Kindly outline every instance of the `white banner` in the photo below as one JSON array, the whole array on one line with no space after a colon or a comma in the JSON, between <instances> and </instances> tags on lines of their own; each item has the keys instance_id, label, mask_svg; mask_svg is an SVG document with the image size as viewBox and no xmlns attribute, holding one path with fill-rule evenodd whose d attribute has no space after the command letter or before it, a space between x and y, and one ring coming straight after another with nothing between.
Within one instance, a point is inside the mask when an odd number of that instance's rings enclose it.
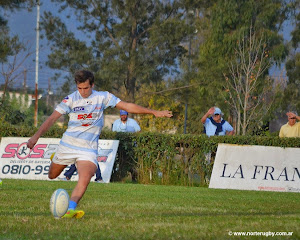
<instances>
[{"instance_id":1,"label":"white banner","mask_svg":"<svg viewBox=\"0 0 300 240\"><path fill-rule=\"evenodd\" d=\"M209 188L231 189L252 190L278 191L289 192L300 192L300 149L296 148L287 148L275 147L242 145L224 144L220 144L219 143L210 181Z\"/></svg>"},{"instance_id":2,"label":"white banner","mask_svg":"<svg viewBox=\"0 0 300 240\"><path fill-rule=\"evenodd\" d=\"M50 157L53 152L56 152L60 139L54 138L40 138L31 152L27 147L27 142L30 138L14 137L1 138L0 153L0 179L4 178L21 179L44 180L48 180L48 174L50 163ZM98 153L98 160L104 182L109 183L119 143L119 140L103 140L99 140ZM64 173L69 169L69 165L60 175L56 180L64 178ZM71 179L72 181L78 181L77 170ZM91 181L95 179L92 177Z\"/></svg>"}]
</instances>

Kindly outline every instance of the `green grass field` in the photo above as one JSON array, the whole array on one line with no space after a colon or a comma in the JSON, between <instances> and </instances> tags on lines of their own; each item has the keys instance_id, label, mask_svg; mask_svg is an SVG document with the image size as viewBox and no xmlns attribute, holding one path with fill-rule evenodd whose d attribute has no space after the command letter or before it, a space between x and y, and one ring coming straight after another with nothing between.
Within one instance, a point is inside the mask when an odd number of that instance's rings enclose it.
<instances>
[{"instance_id":1,"label":"green grass field","mask_svg":"<svg viewBox=\"0 0 300 240\"><path fill-rule=\"evenodd\" d=\"M54 219L49 210L49 203L52 193L58 188L65 188L70 193L77 182L43 181L38 181L3 179L3 185L0 189L0 239L73 239L140 239L161 239L165 240L172 239L300 239L300 193L287 193L252 191L245 191L210 189L202 187L185 187L114 183L108 184L91 183L78 208L84 210L86 214L82 219ZM268 237L264 236L236 236L230 235L240 231L247 232L294 232L291 236Z\"/></svg>"}]
</instances>

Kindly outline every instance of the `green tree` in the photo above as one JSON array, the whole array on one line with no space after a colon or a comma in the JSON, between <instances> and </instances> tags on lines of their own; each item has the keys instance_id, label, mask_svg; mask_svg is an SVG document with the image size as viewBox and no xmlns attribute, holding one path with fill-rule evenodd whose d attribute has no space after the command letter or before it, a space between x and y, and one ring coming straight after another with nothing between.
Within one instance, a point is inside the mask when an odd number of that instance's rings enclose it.
<instances>
[{"instance_id":1,"label":"green tree","mask_svg":"<svg viewBox=\"0 0 300 240\"><path fill-rule=\"evenodd\" d=\"M285 110L296 110L300 114L300 104L298 100L300 97L300 54L299 50L300 36L300 15L299 11L300 5L300 0L294 2L292 6L296 11L297 8L299 12L295 11L295 15L292 15L292 19L294 16L295 22L295 27L291 34L292 35L291 44L290 54L285 66L286 68L288 79L287 85L284 91L284 97L282 103L282 108Z\"/></svg>"},{"instance_id":2,"label":"green tree","mask_svg":"<svg viewBox=\"0 0 300 240\"><path fill-rule=\"evenodd\" d=\"M8 21L5 17L0 14L0 62L5 62L7 61L7 57L14 54L14 51L15 47L19 47L22 45L19 41L17 36L10 36L9 32ZM33 4L33 0L1 0L0 3L0 8L1 8L5 11L12 11L20 9L26 7L30 8Z\"/></svg>"},{"instance_id":3,"label":"green tree","mask_svg":"<svg viewBox=\"0 0 300 240\"><path fill-rule=\"evenodd\" d=\"M68 8L72 9L82 24L78 28L80 35L70 32L62 21L49 12L44 15L42 24L48 39L51 43L52 53L49 57L48 63L51 68L62 69L72 72L79 68L88 68L95 73L97 85L104 89L116 92L123 90L124 100L135 101L136 92L145 83L162 81L166 75L177 71L177 66L179 59L186 51L181 44L188 33L190 28L183 19L184 13L184 8L181 1L161 1L157 0L149 1L144 0L136 1L103 1L89 0L85 1L77 0L55 0L55 2L62 3L62 10Z\"/></svg>"},{"instance_id":4,"label":"green tree","mask_svg":"<svg viewBox=\"0 0 300 240\"><path fill-rule=\"evenodd\" d=\"M199 134L203 132L203 127L199 125L199 112L201 107L203 89L198 79L199 77L199 69L196 63L197 58L199 55L199 50L205 39L208 29L208 22L209 18L208 13L214 2L205 0L192 1L186 0L188 1L183 1L185 10L184 20L189 27L187 36L182 42L182 44L186 50L186 54L181 58L180 67L180 74L174 78L168 87L169 87L171 91L166 92L169 96L170 99L175 100L180 106L175 115L179 117L177 124L182 124L178 128L178 133L192 133Z\"/></svg>"},{"instance_id":5,"label":"green tree","mask_svg":"<svg viewBox=\"0 0 300 240\"><path fill-rule=\"evenodd\" d=\"M155 132L182 133L183 125L183 114L180 114L183 112L182 105L178 100L173 92L179 90L171 88L172 83L170 80L158 83L144 84L140 89L136 97L136 103L145 107L153 109L161 110L165 109L167 104L169 110L173 111L173 117L170 119L156 118L150 115L138 115L138 120L142 130Z\"/></svg>"},{"instance_id":6,"label":"green tree","mask_svg":"<svg viewBox=\"0 0 300 240\"><path fill-rule=\"evenodd\" d=\"M192 89L194 93L190 94L191 98L189 100L192 106L189 111L201 113L202 116L210 106L220 106L227 116L232 115L231 106L225 101L223 97L225 81L224 74L229 75L230 69L227 64L236 58L236 45L240 38L245 33L250 33L251 26L255 29L258 38L263 36L267 39L265 48L269 51L269 60L271 64L273 60L279 63L287 55L287 49L279 32L282 22L287 18L288 8L285 0L268 0L264 1L246 0L215 0L213 4L207 11L203 19L199 24L199 29L205 26L203 33L204 41L200 46L198 58L195 62L197 74L192 83L198 84L198 87ZM193 124L199 125L199 119L195 118ZM269 74L267 70L262 75Z\"/></svg>"},{"instance_id":7,"label":"green tree","mask_svg":"<svg viewBox=\"0 0 300 240\"><path fill-rule=\"evenodd\" d=\"M226 81L225 81L224 86L225 90L223 94L224 98L228 102L234 117L236 124L236 134L241 135L239 134L245 135L247 130L254 122L257 126L257 122L261 120L271 107L273 100L270 96L273 90L273 86L271 78L267 77L264 75L266 71L272 63L269 59L269 52L266 48L267 46L265 38L258 38L255 29L251 29L249 34L248 33L239 40L235 49L235 58L229 65L229 69L230 75L224 76Z\"/></svg>"}]
</instances>

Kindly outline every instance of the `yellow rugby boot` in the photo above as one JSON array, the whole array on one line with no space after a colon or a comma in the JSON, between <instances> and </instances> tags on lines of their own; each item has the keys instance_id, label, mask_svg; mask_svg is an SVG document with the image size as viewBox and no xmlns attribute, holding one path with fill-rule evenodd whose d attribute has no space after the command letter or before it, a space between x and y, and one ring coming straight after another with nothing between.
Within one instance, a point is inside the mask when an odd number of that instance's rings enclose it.
<instances>
[{"instance_id":1,"label":"yellow rugby boot","mask_svg":"<svg viewBox=\"0 0 300 240\"><path fill-rule=\"evenodd\" d=\"M69 209L65 215L61 217L64 218L73 218L73 217L77 219L79 219L83 217L85 213L83 213L85 212L81 210L77 210Z\"/></svg>"}]
</instances>

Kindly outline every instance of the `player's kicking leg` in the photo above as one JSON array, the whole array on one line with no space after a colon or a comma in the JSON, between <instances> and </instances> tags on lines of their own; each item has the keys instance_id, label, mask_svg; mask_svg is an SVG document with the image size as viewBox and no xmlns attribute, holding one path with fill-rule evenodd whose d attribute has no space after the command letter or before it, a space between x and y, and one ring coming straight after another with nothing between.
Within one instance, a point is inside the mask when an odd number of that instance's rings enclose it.
<instances>
[{"instance_id":1,"label":"player's kicking leg","mask_svg":"<svg viewBox=\"0 0 300 240\"><path fill-rule=\"evenodd\" d=\"M77 166L78 176L79 176L77 184L73 190L69 204L69 208L67 212L62 218L72 218L74 217L78 219L82 217L84 215L84 211L80 210L76 210L77 205L80 200L84 194L89 184L91 179L95 173L97 167L93 162L89 161L85 161L81 160L82 161L77 161Z\"/></svg>"}]
</instances>

